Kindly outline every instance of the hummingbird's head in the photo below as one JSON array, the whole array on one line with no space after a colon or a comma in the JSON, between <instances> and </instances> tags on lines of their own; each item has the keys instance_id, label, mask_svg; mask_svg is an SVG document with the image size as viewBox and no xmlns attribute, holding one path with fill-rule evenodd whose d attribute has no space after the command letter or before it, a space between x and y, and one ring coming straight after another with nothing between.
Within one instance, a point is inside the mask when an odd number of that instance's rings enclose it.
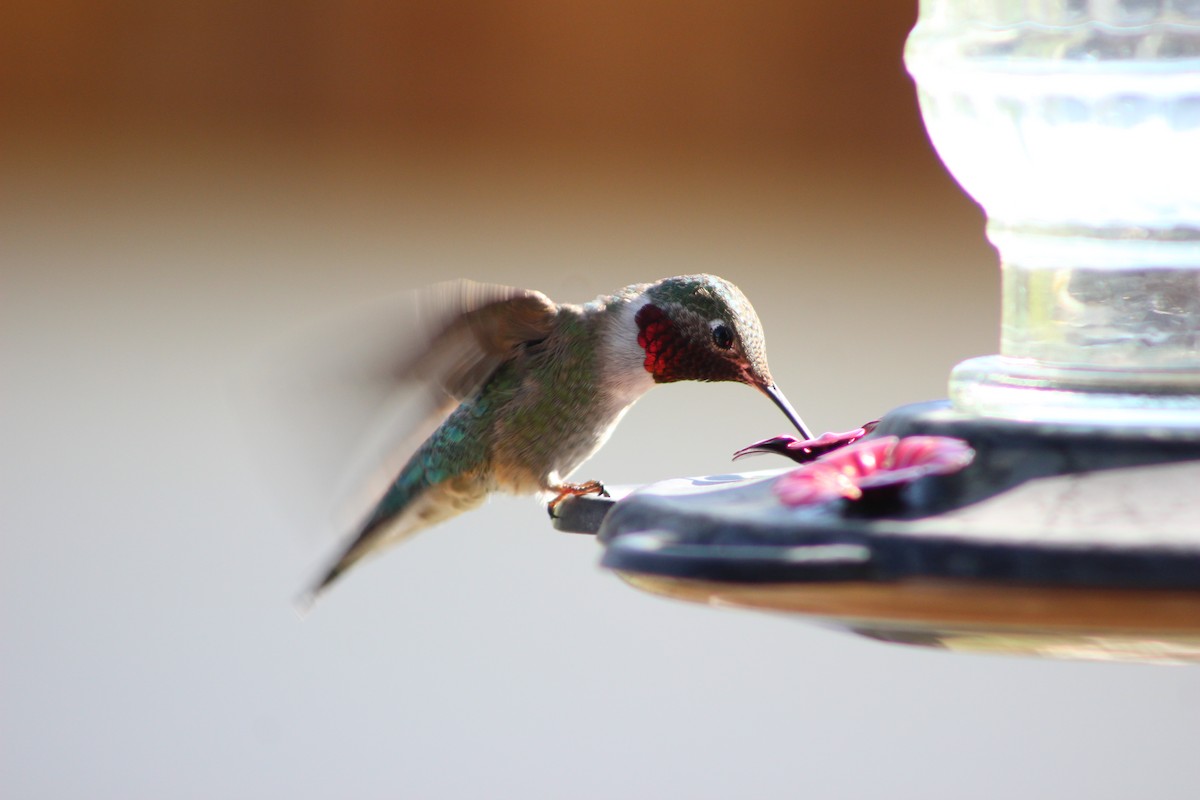
<instances>
[{"instance_id":1,"label":"hummingbird's head","mask_svg":"<svg viewBox=\"0 0 1200 800\"><path fill-rule=\"evenodd\" d=\"M744 294L730 282L715 276L702 274L668 278L646 288L643 295L646 301L636 313L637 339L645 354L644 367L658 383L684 380L741 382L759 389L781 408L805 438L811 438L809 432L775 384L768 367L763 331L756 312Z\"/></svg>"}]
</instances>

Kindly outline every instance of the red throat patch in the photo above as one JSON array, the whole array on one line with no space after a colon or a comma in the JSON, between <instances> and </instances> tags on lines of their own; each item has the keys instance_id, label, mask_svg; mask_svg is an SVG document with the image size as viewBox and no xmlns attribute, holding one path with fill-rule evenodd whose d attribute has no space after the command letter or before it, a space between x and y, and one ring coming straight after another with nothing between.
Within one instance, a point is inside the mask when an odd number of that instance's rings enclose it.
<instances>
[{"instance_id":1,"label":"red throat patch","mask_svg":"<svg viewBox=\"0 0 1200 800\"><path fill-rule=\"evenodd\" d=\"M645 352L644 367L659 382L670 382L678 379L673 368L683 354L685 344L674 324L662 309L652 304L646 304L636 313L635 320L638 326L638 343Z\"/></svg>"}]
</instances>

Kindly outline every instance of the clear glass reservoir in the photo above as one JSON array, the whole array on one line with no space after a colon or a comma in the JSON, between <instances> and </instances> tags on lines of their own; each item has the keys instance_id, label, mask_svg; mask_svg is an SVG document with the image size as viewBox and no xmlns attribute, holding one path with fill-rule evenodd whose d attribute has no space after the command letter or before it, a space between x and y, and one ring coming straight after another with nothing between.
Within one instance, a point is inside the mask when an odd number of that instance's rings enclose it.
<instances>
[{"instance_id":1,"label":"clear glass reservoir","mask_svg":"<svg viewBox=\"0 0 1200 800\"><path fill-rule=\"evenodd\" d=\"M931 140L950 171L988 214L988 235L1001 256L1003 304L1000 355L964 361L951 374L950 395L957 408L968 413L1021 420L1094 424L1200 426L1200 0L921 0L919 20L908 41L905 61L917 85L921 109Z\"/></svg>"}]
</instances>

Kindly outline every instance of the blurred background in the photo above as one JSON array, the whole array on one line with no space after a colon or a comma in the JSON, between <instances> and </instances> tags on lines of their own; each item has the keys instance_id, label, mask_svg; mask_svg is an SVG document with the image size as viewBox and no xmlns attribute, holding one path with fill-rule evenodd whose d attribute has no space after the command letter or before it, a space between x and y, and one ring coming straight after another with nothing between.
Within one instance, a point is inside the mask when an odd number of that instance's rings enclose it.
<instances>
[{"instance_id":1,"label":"blurred background","mask_svg":"<svg viewBox=\"0 0 1200 800\"><path fill-rule=\"evenodd\" d=\"M358 385L308 381L281 395L271 369L301 363L314 330L351 329L359 311L440 279L460 276L537 288L562 301L582 301L624 285L692 271L713 271L741 285L763 318L775 378L815 430L848 429L904 403L941 397L953 363L997 348L998 275L977 207L953 184L928 146L901 57L916 3L456 2L265 3L44 0L0 7L0 436L0 649L0 793L5 797L785 797L1191 797L1198 679L1194 670L963 656L876 644L784 618L692 606L639 594L599 569L593 540L552 532L542 507L527 498L500 498L357 570L302 621L291 603L338 541L335 483L379 399ZM759 394L735 385L671 385L645 397L580 476L624 484L728 470L733 450L788 427Z\"/></svg>"}]
</instances>

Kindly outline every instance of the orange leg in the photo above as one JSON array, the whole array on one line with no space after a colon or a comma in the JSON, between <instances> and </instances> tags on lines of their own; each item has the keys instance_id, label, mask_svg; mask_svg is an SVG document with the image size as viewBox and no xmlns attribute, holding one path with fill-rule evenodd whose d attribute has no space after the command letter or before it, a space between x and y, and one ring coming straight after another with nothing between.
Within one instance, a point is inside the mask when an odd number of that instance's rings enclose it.
<instances>
[{"instance_id":1,"label":"orange leg","mask_svg":"<svg viewBox=\"0 0 1200 800\"><path fill-rule=\"evenodd\" d=\"M556 518L555 511L559 504L568 497L595 494L605 497L610 496L602 482L596 480L593 480L578 484L564 484L549 487L550 491L556 492L556 496L547 504L547 511L552 519Z\"/></svg>"}]
</instances>

